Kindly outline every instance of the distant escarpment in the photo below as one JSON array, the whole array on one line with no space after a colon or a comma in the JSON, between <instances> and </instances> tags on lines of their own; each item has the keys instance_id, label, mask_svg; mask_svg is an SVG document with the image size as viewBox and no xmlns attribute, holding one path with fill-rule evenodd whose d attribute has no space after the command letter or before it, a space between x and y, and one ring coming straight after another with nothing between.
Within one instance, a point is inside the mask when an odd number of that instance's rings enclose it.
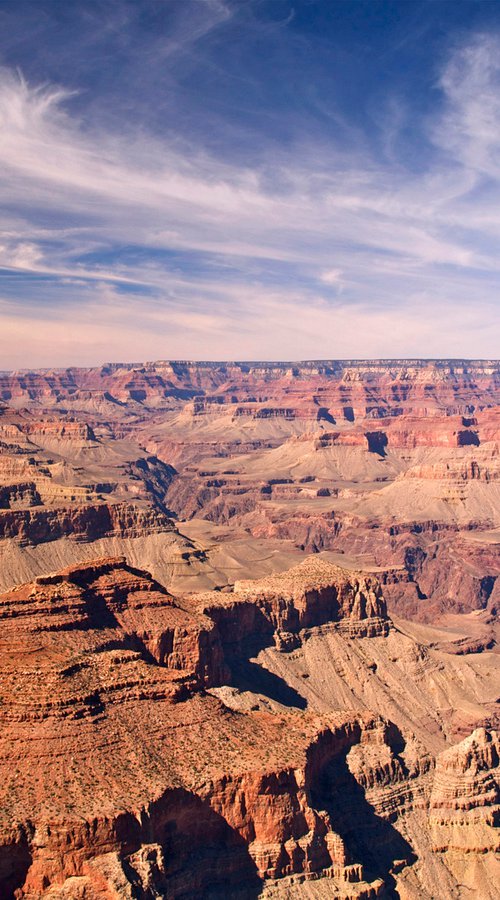
<instances>
[{"instance_id":1,"label":"distant escarpment","mask_svg":"<svg viewBox=\"0 0 500 900\"><path fill-rule=\"evenodd\" d=\"M215 399L223 387L231 396L231 402L236 403L246 396L256 397L279 389L293 396L297 384L307 382L311 393L323 394L325 385L335 386L337 402L333 410L333 415L342 416L347 407L357 415L359 403L364 401L364 415L367 407L378 417L394 404L404 410L408 404L417 404L432 409L437 401L470 415L473 401L486 400L498 386L499 366L497 361L467 360L331 360L296 362L226 362L161 361L142 363L114 363L91 369L73 368L39 372L31 371L4 373L0 376L0 398L11 404L20 400L26 404L32 401L66 401L79 392L106 392L118 402L134 401L141 404L207 395Z\"/></svg>"}]
</instances>

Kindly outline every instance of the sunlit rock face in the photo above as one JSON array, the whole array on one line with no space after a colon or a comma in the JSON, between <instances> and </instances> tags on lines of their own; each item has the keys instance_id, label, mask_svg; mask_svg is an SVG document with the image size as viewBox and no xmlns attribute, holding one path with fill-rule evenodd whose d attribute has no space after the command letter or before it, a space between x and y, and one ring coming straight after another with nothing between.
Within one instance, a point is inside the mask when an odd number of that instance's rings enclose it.
<instances>
[{"instance_id":1,"label":"sunlit rock face","mask_svg":"<svg viewBox=\"0 0 500 900\"><path fill-rule=\"evenodd\" d=\"M495 362L398 361L216 364L161 362L0 375L0 712L0 896L60 900L107 898L276 897L401 898L495 898L498 809L498 653L500 462L499 366Z\"/></svg>"},{"instance_id":2,"label":"sunlit rock face","mask_svg":"<svg viewBox=\"0 0 500 900\"><path fill-rule=\"evenodd\" d=\"M455 686L457 659L426 648L391 624L378 581L312 557L281 575L236 583L232 592L202 592L175 598L147 573L129 566L123 558L100 559L39 577L0 596L2 696L2 814L0 836L0 877L5 896L24 897L220 896L229 888L236 896L285 895L296 886L320 883L340 897L381 897L401 880L428 897L442 878L452 891L458 883L456 854L472 854L485 881L494 851L494 828L497 806L498 737L482 724L469 738L446 749L455 731L439 709L426 720L419 709L438 681L447 708ZM400 676L395 722L383 715L386 679ZM476 701L479 673L464 691L463 705L481 718L481 704ZM353 692L341 712L335 690ZM317 692L318 679L331 680L331 689ZM370 680L365 695L353 693Z\"/></svg>"}]
</instances>

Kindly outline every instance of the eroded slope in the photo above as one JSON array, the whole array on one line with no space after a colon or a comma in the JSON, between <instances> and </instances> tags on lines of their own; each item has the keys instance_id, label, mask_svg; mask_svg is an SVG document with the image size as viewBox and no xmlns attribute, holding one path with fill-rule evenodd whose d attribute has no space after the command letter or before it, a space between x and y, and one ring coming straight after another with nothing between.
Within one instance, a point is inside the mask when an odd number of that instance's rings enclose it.
<instances>
[{"instance_id":1,"label":"eroded slope","mask_svg":"<svg viewBox=\"0 0 500 900\"><path fill-rule=\"evenodd\" d=\"M43 577L0 596L2 689L0 878L4 895L29 898L224 897L293 896L297 889L341 897L421 896L466 896L465 854L485 897L493 897L488 880L493 874L497 801L498 740L494 731L484 726L458 746L452 722L436 732L441 710L422 721L411 678L400 679L393 723L380 713L387 699L380 683L365 695L346 699L323 690L320 704L314 698L315 671L305 671L308 648L335 640L335 667L355 655L358 684L390 664L401 635L388 618L380 586L374 577L351 573L313 557L281 577L237 584L235 590L175 598L145 572L131 568L123 559L103 559ZM435 683L446 705L463 659L441 653ZM407 636L401 657L421 663L432 652ZM463 682L462 701L479 720L481 712L475 687ZM339 681L331 657L318 661L324 680Z\"/></svg>"}]
</instances>

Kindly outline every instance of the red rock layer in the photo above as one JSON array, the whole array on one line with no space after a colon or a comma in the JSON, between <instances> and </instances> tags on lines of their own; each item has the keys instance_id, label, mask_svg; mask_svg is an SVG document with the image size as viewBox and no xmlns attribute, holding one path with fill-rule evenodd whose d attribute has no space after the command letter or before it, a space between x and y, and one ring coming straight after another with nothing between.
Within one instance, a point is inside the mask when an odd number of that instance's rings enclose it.
<instances>
[{"instance_id":1,"label":"red rock layer","mask_svg":"<svg viewBox=\"0 0 500 900\"><path fill-rule=\"evenodd\" d=\"M277 636L278 648L289 650L286 634L299 638L330 621L343 640L373 634L375 642L385 640L388 624L380 587L374 580L313 559L281 576L237 584L234 594L214 592L177 601L146 573L129 567L123 559L103 559L46 576L0 596L0 647L2 731L0 737L0 883L3 897L99 900L131 896L182 898L198 896L256 897L268 884L287 886L292 879L325 878L338 898L387 896L398 870L411 871L416 859L410 840L413 818L426 821L433 761L411 736L405 739L395 726L372 714L313 713L283 706L231 709L209 691L230 678L225 659L246 639ZM431 800L432 814L446 830L458 809L490 809L495 799L493 788L498 756L497 737L483 730L442 757ZM471 853L489 849L479 833ZM452 846L441 838L435 845L441 857ZM450 781L439 772L454 771Z\"/></svg>"},{"instance_id":2,"label":"red rock layer","mask_svg":"<svg viewBox=\"0 0 500 900\"><path fill-rule=\"evenodd\" d=\"M271 634L279 649L290 649L300 643L300 630L329 623L347 636L371 637L387 634L390 625L380 585L375 578L344 570L325 561L313 557L305 560L287 572L257 581L236 582L232 593L222 595L216 592L196 594L190 601L217 622L224 644L231 647L234 655L242 641L260 634Z\"/></svg>"},{"instance_id":3,"label":"red rock layer","mask_svg":"<svg viewBox=\"0 0 500 900\"><path fill-rule=\"evenodd\" d=\"M444 752L438 759L430 803L430 826L434 851L457 851L464 853L483 853L489 850L497 853L500 849L500 765L500 741L498 733L479 728L459 744Z\"/></svg>"},{"instance_id":4,"label":"red rock layer","mask_svg":"<svg viewBox=\"0 0 500 900\"><path fill-rule=\"evenodd\" d=\"M82 505L70 507L0 510L0 538L13 538L26 545L30 544L34 545L68 536L77 541L91 541L110 536L133 537L151 533L173 530L173 523L160 511L127 503L117 503L111 504L101 503L94 505Z\"/></svg>"},{"instance_id":5,"label":"red rock layer","mask_svg":"<svg viewBox=\"0 0 500 900\"><path fill-rule=\"evenodd\" d=\"M106 394L120 402L163 402L171 397L182 398L209 395L204 404L221 402L217 397L227 393L229 403L247 402L265 404L279 396L287 401L282 403L283 415L296 415L299 409L304 409L304 387L314 402L314 415L309 402L310 418L317 418L318 410L325 409L331 417L380 417L387 413L407 413L417 408L421 415L439 408L465 415L480 404L485 405L498 388L499 376L498 361L453 361L389 360L384 361L327 361L299 363L226 363L158 362L142 364L115 364L93 369L76 369L2 374L0 378L0 398L8 402L75 398L78 392ZM202 412L197 398L193 413ZM271 416L277 407L274 403L269 406Z\"/></svg>"}]
</instances>

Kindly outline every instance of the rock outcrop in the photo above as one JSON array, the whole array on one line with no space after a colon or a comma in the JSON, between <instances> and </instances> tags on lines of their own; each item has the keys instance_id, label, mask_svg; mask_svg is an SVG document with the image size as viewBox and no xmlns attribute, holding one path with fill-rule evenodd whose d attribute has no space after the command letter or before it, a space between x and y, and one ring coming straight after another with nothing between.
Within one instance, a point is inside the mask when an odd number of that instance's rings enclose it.
<instances>
[{"instance_id":1,"label":"rock outcrop","mask_svg":"<svg viewBox=\"0 0 500 900\"><path fill-rule=\"evenodd\" d=\"M430 825L433 848L436 852L484 853L488 851L498 852L500 848L500 833L498 829L500 822L500 739L497 732L479 728L461 742L441 754L438 758L430 802Z\"/></svg>"},{"instance_id":2,"label":"rock outcrop","mask_svg":"<svg viewBox=\"0 0 500 900\"><path fill-rule=\"evenodd\" d=\"M160 511L131 503L95 504L52 508L38 508L0 510L0 539L15 539L24 545L34 545L67 537L77 541L90 542L106 536L133 537L152 533L173 530L173 522Z\"/></svg>"},{"instance_id":3,"label":"rock outcrop","mask_svg":"<svg viewBox=\"0 0 500 900\"><path fill-rule=\"evenodd\" d=\"M493 853L489 829L496 819L498 738L485 729L439 756L434 776L434 759L421 742L374 711L318 711L295 702L293 689L281 700L232 685L234 660L271 641L279 658L295 663L286 634L305 645L332 635L343 646L360 644L362 657L398 638L388 619L380 587L376 581L313 558L281 576L236 584L234 592L174 597L146 573L118 559L101 559L44 576L0 596L0 648L2 731L0 739L0 886L4 897L97 900L110 897L222 897L288 896L295 886L324 882L328 893L343 899L385 897L403 877L428 899L439 882L452 892L457 882L448 854L466 851L482 862ZM469 815L467 838L459 851L454 836L459 816ZM421 859L422 833L428 841ZM427 872L425 854L434 859Z\"/></svg>"}]
</instances>

